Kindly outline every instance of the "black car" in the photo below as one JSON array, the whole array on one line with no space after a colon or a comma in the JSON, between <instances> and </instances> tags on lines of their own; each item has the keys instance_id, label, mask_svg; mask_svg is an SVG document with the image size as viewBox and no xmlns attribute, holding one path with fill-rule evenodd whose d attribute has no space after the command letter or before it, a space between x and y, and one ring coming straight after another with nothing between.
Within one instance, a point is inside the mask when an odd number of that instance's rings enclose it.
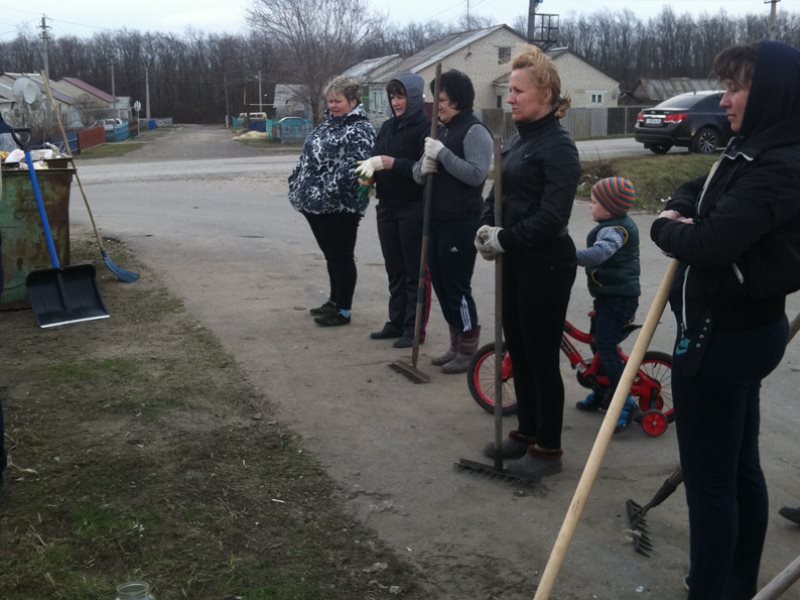
<instances>
[{"instance_id":1,"label":"black car","mask_svg":"<svg viewBox=\"0 0 800 600\"><path fill-rule=\"evenodd\" d=\"M719 147L726 145L732 134L726 115L726 111L719 106L723 91L698 91L677 95L652 108L644 109L638 114L635 129L635 139L653 152L659 154L665 153L673 146L687 147L693 152L704 154L714 153Z\"/></svg>"}]
</instances>

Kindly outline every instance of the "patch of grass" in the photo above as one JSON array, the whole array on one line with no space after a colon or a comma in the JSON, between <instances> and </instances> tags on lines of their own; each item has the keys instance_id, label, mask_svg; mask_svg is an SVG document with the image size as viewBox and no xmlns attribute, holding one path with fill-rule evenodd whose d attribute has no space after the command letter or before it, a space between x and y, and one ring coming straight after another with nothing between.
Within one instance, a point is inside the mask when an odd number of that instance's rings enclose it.
<instances>
[{"instance_id":1,"label":"patch of grass","mask_svg":"<svg viewBox=\"0 0 800 600\"><path fill-rule=\"evenodd\" d=\"M635 157L626 157L606 160L586 161L582 163L583 170L578 188L577 197L589 199L590 191L595 182L602 178L612 176L620 176L628 178L634 183L637 193L637 205L639 209L655 212L661 211L662 200L668 197L683 183L707 174L717 155L710 156L686 153Z\"/></svg>"},{"instance_id":2,"label":"patch of grass","mask_svg":"<svg viewBox=\"0 0 800 600\"><path fill-rule=\"evenodd\" d=\"M125 263L143 274L140 282L122 286L109 277L99 277L101 292L113 318L47 330L37 330L27 310L1 315L0 336L16 343L0 345L0 390L5 410L10 465L6 472L6 496L0 507L0 586L2 599L105 600L112 598L117 584L132 579L146 580L159 600L190 598L200 600L325 598L329 600L424 598L422 576L386 547L373 532L347 515L342 504L344 495L302 447L300 439L275 421L269 403L247 382L216 338L188 315L147 269L128 256ZM77 239L73 247L75 259L99 262L91 245ZM110 241L109 251L116 256L125 249ZM377 562L388 566L377 573L369 568Z\"/></svg>"}]
</instances>

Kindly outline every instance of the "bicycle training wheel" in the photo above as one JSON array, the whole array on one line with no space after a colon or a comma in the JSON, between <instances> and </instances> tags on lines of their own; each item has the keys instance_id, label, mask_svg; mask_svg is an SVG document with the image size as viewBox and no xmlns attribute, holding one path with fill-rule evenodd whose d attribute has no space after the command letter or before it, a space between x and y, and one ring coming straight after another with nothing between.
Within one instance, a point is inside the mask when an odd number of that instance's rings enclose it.
<instances>
[{"instance_id":1,"label":"bicycle training wheel","mask_svg":"<svg viewBox=\"0 0 800 600\"><path fill-rule=\"evenodd\" d=\"M671 378L672 360L671 356L665 353L654 351L647 351L639 368L639 372L645 375L649 382L640 377L636 379L632 388L632 393L638 400L640 410L644 413L651 411L660 411L665 416L665 423L674 422L674 411L672 397ZM659 435L664 432L656 433L661 427L655 427L650 435Z\"/></svg>"},{"instance_id":2,"label":"bicycle training wheel","mask_svg":"<svg viewBox=\"0 0 800 600\"><path fill-rule=\"evenodd\" d=\"M467 382L470 393L479 406L488 412L494 415L495 397L495 343L490 343L481 347L473 357L467 370ZM517 403L513 383L513 374L511 368L510 358L504 348L503 356L502 381L502 397L503 401L502 414L506 416L517 412Z\"/></svg>"}]
</instances>

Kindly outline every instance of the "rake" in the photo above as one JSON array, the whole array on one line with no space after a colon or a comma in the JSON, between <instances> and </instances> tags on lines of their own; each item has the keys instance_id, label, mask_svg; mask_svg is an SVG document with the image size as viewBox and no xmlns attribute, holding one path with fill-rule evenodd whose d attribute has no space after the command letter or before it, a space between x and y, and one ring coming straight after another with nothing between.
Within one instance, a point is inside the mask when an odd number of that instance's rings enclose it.
<instances>
[{"instance_id":1,"label":"rake","mask_svg":"<svg viewBox=\"0 0 800 600\"><path fill-rule=\"evenodd\" d=\"M650 500L642 506L631 499L626 500L626 512L628 516L635 551L645 556L650 557L649 553L654 549L644 517L650 509L660 504L674 492L683 480L681 468L677 467L669 477L656 492ZM787 345L800 329L800 312L789 322Z\"/></svg>"},{"instance_id":2,"label":"rake","mask_svg":"<svg viewBox=\"0 0 800 600\"><path fill-rule=\"evenodd\" d=\"M425 281L430 227L430 217L433 193L433 173L427 175L424 187L423 210L423 227L417 297L417 306L415 318L412 352L410 360L398 360L387 365L415 383L430 383L430 376L417 368L419 353L421 326L425 309L426 291ZM434 86L434 112L438 102L441 73L441 63L437 63L435 71ZM437 115L433 114L431 120L430 138L436 139L438 122Z\"/></svg>"},{"instance_id":3,"label":"rake","mask_svg":"<svg viewBox=\"0 0 800 600\"><path fill-rule=\"evenodd\" d=\"M123 282L130 283L137 281L140 277L138 273L123 268L115 264L107 253L102 243L101 238L98 232L90 205L78 174L74 159L71 153L68 138L64 129L57 106L50 90L48 79L42 71L41 75L51 108L54 114L65 145L65 151L75 170L74 176L77 182L89 216L99 249L104 263L111 273L119 280Z\"/></svg>"}]
</instances>

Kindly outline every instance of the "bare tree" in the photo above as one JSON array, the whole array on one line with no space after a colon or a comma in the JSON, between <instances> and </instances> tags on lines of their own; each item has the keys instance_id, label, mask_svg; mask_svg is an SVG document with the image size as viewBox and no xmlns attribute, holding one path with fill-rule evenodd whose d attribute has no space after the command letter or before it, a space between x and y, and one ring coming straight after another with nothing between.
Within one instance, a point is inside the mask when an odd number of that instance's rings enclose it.
<instances>
[{"instance_id":1,"label":"bare tree","mask_svg":"<svg viewBox=\"0 0 800 600\"><path fill-rule=\"evenodd\" d=\"M305 98L311 108L313 121L318 124L322 118L322 98L325 87L331 78L339 74L355 62L359 47L373 35L378 35L382 21L381 17L369 15L365 0L254 0L252 8L248 11L250 23L289 51L297 81L286 83L301 83L306 91Z\"/></svg>"}]
</instances>

